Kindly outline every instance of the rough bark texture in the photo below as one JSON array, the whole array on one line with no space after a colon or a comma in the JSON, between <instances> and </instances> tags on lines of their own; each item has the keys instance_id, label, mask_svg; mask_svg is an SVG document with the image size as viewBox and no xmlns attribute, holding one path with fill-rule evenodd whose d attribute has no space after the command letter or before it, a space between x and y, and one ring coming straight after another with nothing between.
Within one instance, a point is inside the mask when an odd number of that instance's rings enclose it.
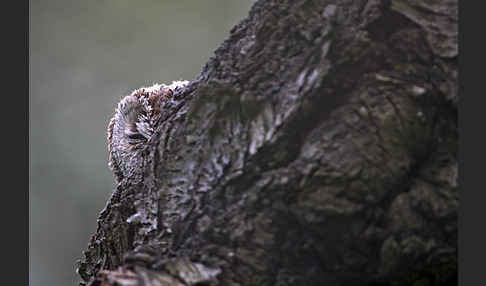
<instances>
[{"instance_id":1,"label":"rough bark texture","mask_svg":"<svg viewBox=\"0 0 486 286\"><path fill-rule=\"evenodd\" d=\"M458 167L457 160L457 60L457 0L358 0L261 0L254 4L247 18L233 28L229 37L218 49L197 78L165 104L158 130L138 156L137 166L131 174L122 178L98 220L98 227L79 265L78 272L89 285L428 285L456 284L457 276Z\"/></svg>"}]
</instances>

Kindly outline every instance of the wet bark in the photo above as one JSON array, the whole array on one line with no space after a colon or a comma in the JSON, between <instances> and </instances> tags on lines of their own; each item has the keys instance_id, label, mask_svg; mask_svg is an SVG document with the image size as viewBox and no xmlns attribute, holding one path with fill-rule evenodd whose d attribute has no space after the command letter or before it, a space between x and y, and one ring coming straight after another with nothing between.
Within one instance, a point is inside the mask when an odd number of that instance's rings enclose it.
<instances>
[{"instance_id":1,"label":"wet bark","mask_svg":"<svg viewBox=\"0 0 486 286\"><path fill-rule=\"evenodd\" d=\"M140 165L121 180L98 220L98 228L79 264L78 272L89 285L430 285L456 284L457 276L458 167L457 158L457 60L457 0L330 1L326 0L261 0L254 4L247 18L233 28L229 37L217 50L198 77L166 103L157 132L138 155Z\"/></svg>"}]
</instances>

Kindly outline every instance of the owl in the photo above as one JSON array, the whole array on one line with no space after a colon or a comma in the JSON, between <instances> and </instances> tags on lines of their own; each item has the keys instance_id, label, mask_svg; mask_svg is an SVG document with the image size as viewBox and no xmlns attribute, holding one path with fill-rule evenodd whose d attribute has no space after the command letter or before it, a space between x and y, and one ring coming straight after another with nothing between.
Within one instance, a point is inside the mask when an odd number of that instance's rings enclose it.
<instances>
[{"instance_id":1,"label":"owl","mask_svg":"<svg viewBox=\"0 0 486 286\"><path fill-rule=\"evenodd\" d=\"M156 125L160 117L164 102L171 99L175 91L187 85L189 81L173 81L171 85L159 84L155 84L149 87L143 87L135 90L130 94L122 98L117 107L114 114L109 123L107 133L109 157L109 166L113 171L118 181L120 180L139 166L140 156L139 152L145 145L155 132Z\"/></svg>"}]
</instances>

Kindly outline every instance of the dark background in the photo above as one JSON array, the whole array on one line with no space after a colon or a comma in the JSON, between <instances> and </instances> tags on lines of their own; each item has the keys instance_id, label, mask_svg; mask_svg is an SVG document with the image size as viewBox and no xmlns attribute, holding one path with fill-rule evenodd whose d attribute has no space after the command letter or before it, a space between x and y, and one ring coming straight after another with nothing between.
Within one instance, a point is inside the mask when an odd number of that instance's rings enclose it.
<instances>
[{"instance_id":1,"label":"dark background","mask_svg":"<svg viewBox=\"0 0 486 286\"><path fill-rule=\"evenodd\" d=\"M80 257L96 227L96 220L112 191L114 179L107 165L106 127L120 98L134 89L157 82L166 83L180 79L193 80L217 47L229 34L230 29L246 16L253 1L249 0L166 0L84 0L80 1L49 0L45 1L30 1L29 54L29 233L29 282L30 286L45 285L75 285L80 278L75 274L76 260Z\"/></svg>"}]
</instances>

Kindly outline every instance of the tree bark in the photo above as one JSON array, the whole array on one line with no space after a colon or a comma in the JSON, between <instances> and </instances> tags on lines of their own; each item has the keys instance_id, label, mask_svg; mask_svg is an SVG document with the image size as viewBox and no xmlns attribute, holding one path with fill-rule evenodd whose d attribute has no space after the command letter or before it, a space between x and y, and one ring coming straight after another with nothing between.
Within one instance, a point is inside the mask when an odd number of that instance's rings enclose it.
<instances>
[{"instance_id":1,"label":"tree bark","mask_svg":"<svg viewBox=\"0 0 486 286\"><path fill-rule=\"evenodd\" d=\"M87 285L439 285L457 282L458 167L457 154L457 75L458 63L457 0L358 0L260 0L254 4L247 18L233 28L228 39L221 44L200 75L163 106L163 114L155 134L138 155L140 165L121 179L98 220L98 227L77 270Z\"/></svg>"}]
</instances>

